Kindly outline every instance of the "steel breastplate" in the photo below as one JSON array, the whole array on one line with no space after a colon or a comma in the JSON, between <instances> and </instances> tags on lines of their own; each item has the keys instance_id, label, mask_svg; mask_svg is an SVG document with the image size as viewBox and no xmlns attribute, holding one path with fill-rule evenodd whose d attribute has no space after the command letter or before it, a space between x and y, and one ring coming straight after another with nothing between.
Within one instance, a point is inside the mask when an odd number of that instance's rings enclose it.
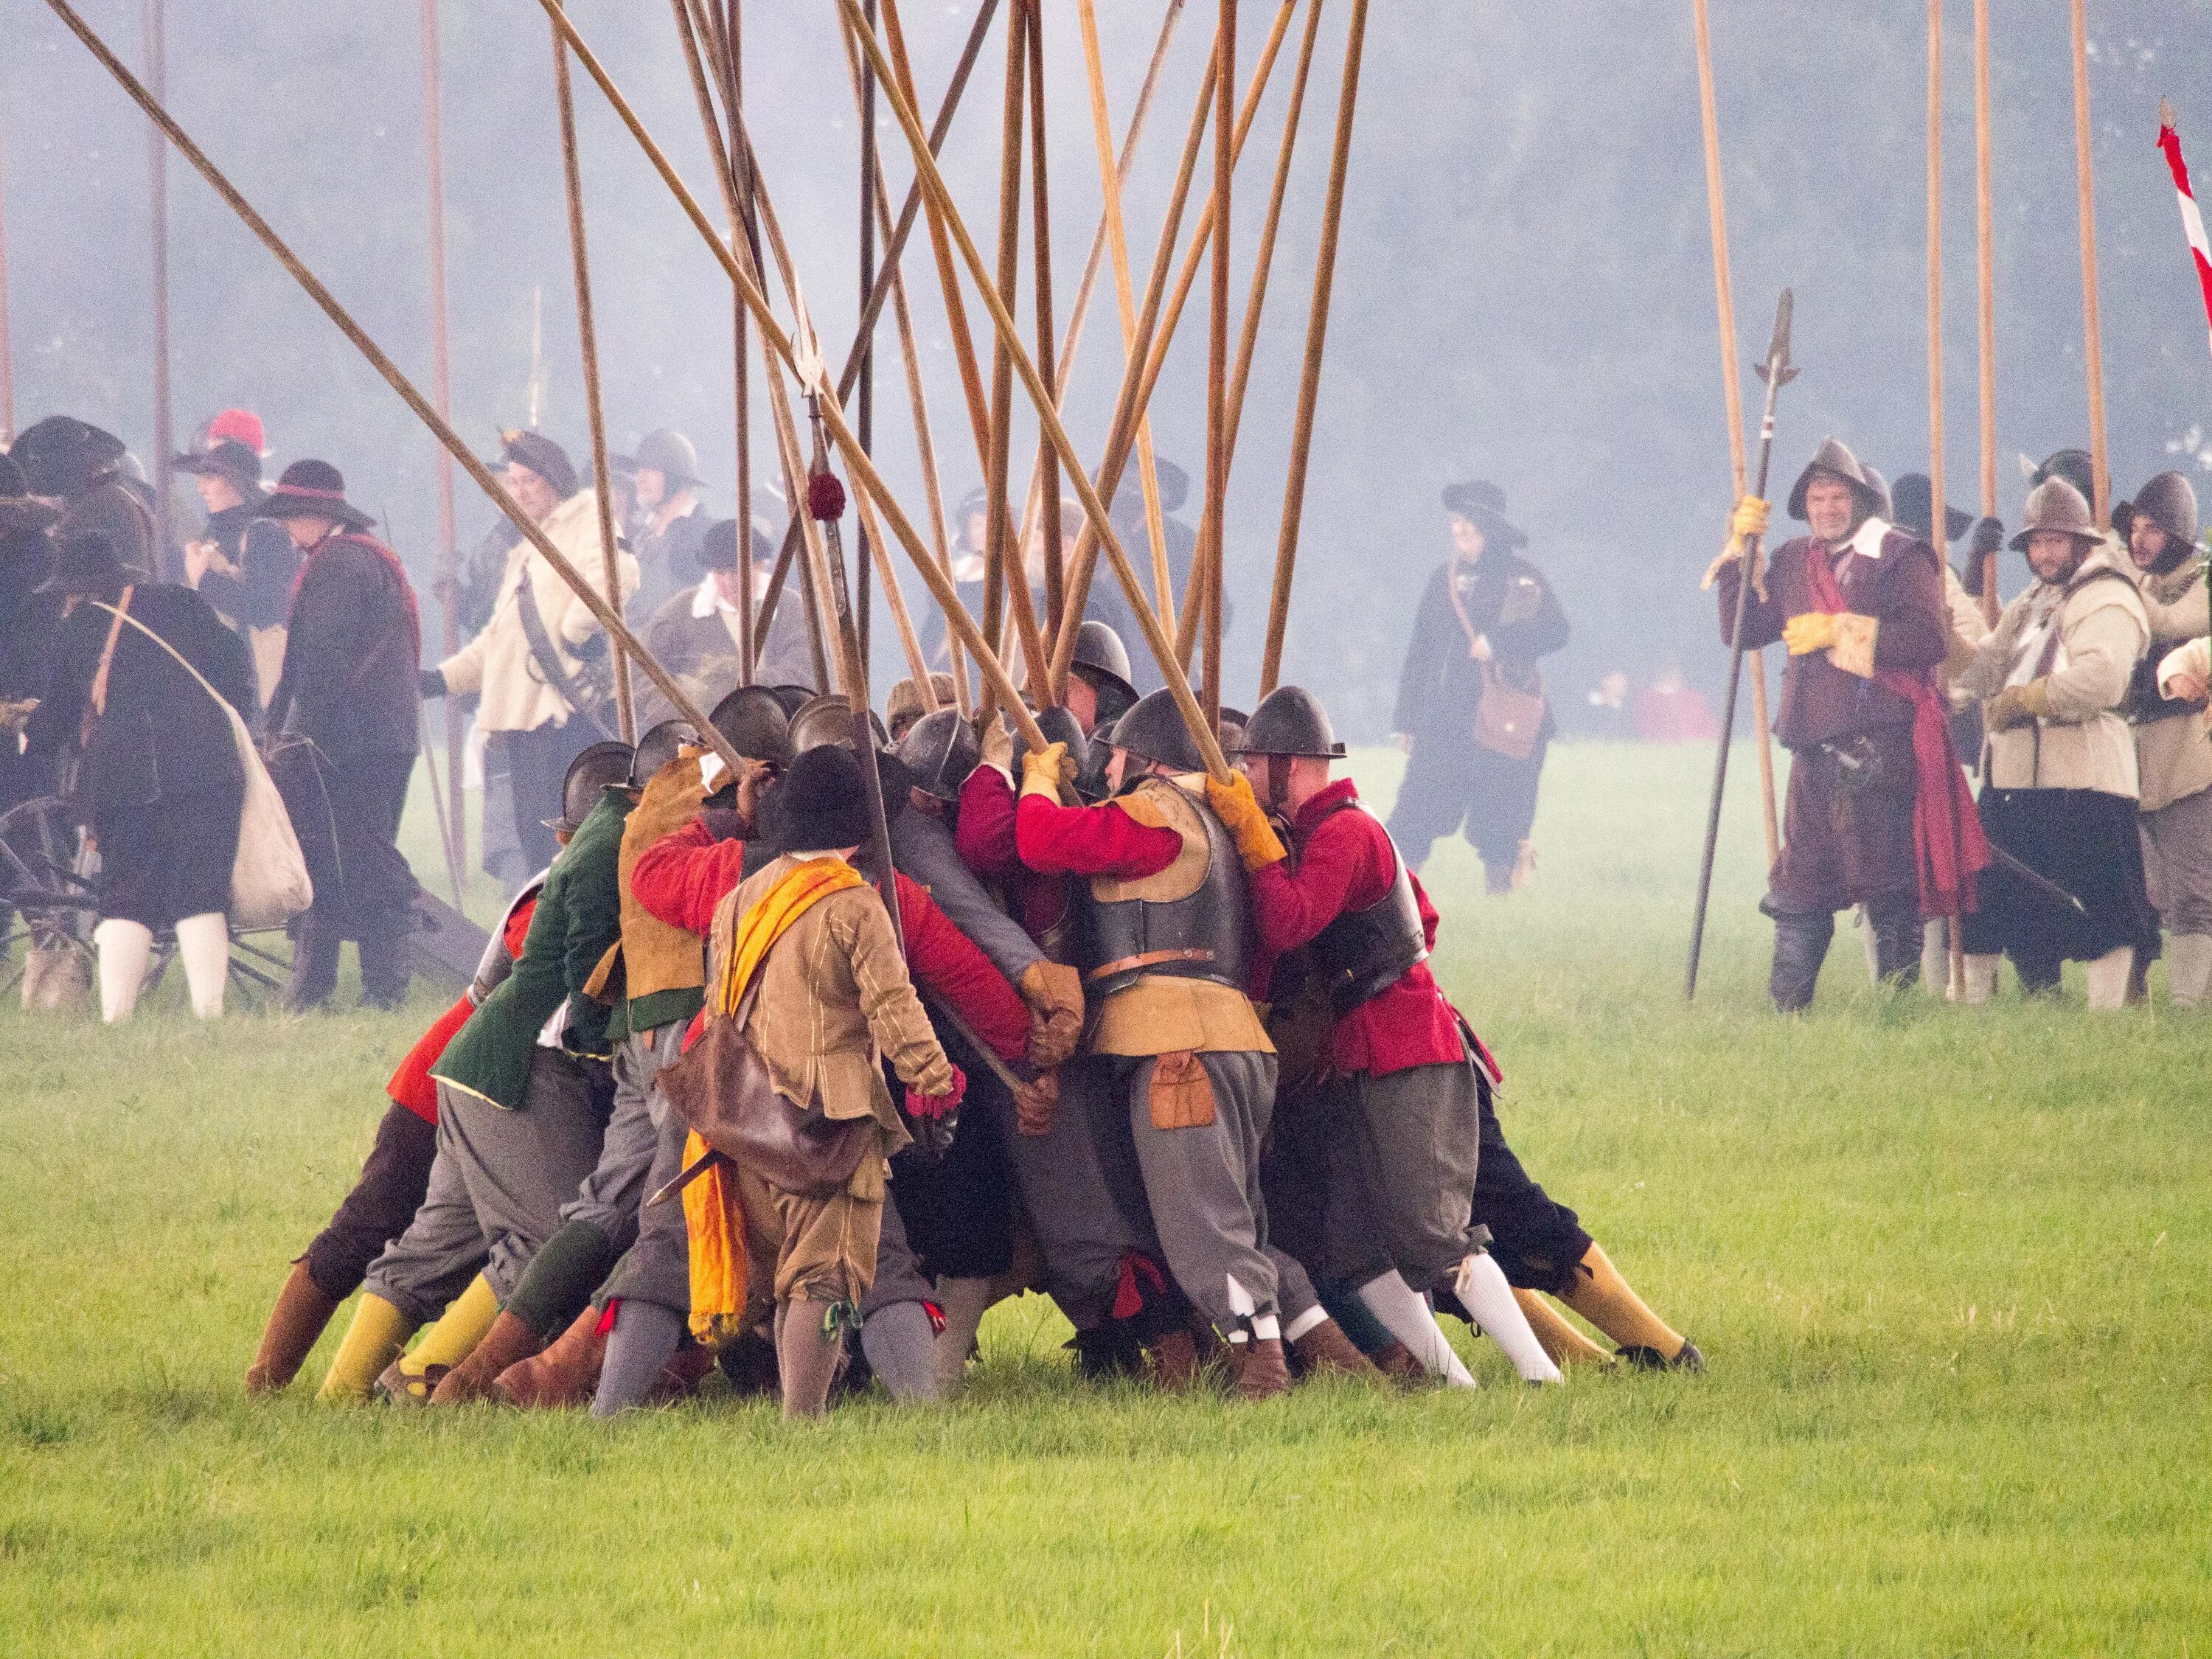
<instances>
[{"instance_id":1,"label":"steel breastplate","mask_svg":"<svg viewBox=\"0 0 2212 1659\"><path fill-rule=\"evenodd\" d=\"M1147 975L1206 979L1243 992L1249 968L1249 902L1242 865L1231 837L1206 805L1163 780L1163 787L1176 791L1182 810L1170 808L1168 817L1188 823L1177 830L1187 841L1201 833L1205 836L1206 866L1194 888L1178 897L1101 899L1097 881L1082 884L1084 914L1079 931L1088 994L1101 1001Z\"/></svg>"},{"instance_id":2,"label":"steel breastplate","mask_svg":"<svg viewBox=\"0 0 2212 1659\"><path fill-rule=\"evenodd\" d=\"M1429 955L1411 873L1393 842L1394 879L1382 897L1362 909L1340 914L1312 940L1310 949L1313 966L1328 992L1334 1012L1340 1018L1383 991ZM1348 801L1337 810L1365 811L1364 807Z\"/></svg>"}]
</instances>

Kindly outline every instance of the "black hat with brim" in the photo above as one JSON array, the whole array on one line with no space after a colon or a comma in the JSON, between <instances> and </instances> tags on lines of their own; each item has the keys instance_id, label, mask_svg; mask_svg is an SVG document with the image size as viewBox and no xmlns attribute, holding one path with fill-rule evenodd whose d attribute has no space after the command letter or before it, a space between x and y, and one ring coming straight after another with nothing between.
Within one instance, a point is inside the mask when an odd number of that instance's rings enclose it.
<instances>
[{"instance_id":1,"label":"black hat with brim","mask_svg":"<svg viewBox=\"0 0 2212 1659\"><path fill-rule=\"evenodd\" d=\"M59 502L30 494L21 470L5 452L0 452L0 533L33 532L47 529L60 520L64 511Z\"/></svg>"},{"instance_id":2,"label":"black hat with brim","mask_svg":"<svg viewBox=\"0 0 2212 1659\"><path fill-rule=\"evenodd\" d=\"M1473 480L1447 487L1442 493L1442 503L1448 513L1467 520L1480 530L1486 543L1510 550L1527 545L1528 536L1504 516L1505 494L1502 488L1488 481Z\"/></svg>"},{"instance_id":3,"label":"black hat with brim","mask_svg":"<svg viewBox=\"0 0 2212 1659\"><path fill-rule=\"evenodd\" d=\"M336 467L317 459L301 459L285 467L276 487L260 505L259 515L276 521L295 517L320 518L356 531L368 528L376 520L347 503L343 477Z\"/></svg>"},{"instance_id":4,"label":"black hat with brim","mask_svg":"<svg viewBox=\"0 0 2212 1659\"><path fill-rule=\"evenodd\" d=\"M769 845L779 854L857 847L869 839L870 823L865 778L854 755L833 744L800 752L763 804L762 831Z\"/></svg>"},{"instance_id":5,"label":"black hat with brim","mask_svg":"<svg viewBox=\"0 0 2212 1659\"><path fill-rule=\"evenodd\" d=\"M507 465L520 465L542 478L562 501L576 494L581 483L572 459L557 442L537 432L509 429L501 432L501 456L486 463L494 469Z\"/></svg>"},{"instance_id":6,"label":"black hat with brim","mask_svg":"<svg viewBox=\"0 0 2212 1659\"><path fill-rule=\"evenodd\" d=\"M258 493L261 483L260 457L246 445L233 440L222 440L204 450L196 450L175 456L170 464L173 471L204 476L218 476L229 479L244 492Z\"/></svg>"},{"instance_id":7,"label":"black hat with brim","mask_svg":"<svg viewBox=\"0 0 2212 1659\"><path fill-rule=\"evenodd\" d=\"M1893 510L1893 521L1899 527L1925 537L1929 535L1933 520L1930 509L1932 484L1926 474L1912 472L1899 476L1890 492ZM1945 543L1954 541L1969 529L1974 521L1972 514L1947 504L1945 510Z\"/></svg>"}]
</instances>

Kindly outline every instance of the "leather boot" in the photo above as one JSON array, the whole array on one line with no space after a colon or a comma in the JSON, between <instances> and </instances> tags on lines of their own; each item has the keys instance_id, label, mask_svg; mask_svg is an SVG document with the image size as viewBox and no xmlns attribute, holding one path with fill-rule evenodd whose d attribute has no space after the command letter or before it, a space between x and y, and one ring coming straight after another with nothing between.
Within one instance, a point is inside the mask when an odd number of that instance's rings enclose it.
<instances>
[{"instance_id":1,"label":"leather boot","mask_svg":"<svg viewBox=\"0 0 2212 1659\"><path fill-rule=\"evenodd\" d=\"M607 1344L600 1310L587 1307L550 1346L500 1370L494 1379L494 1388L512 1404L527 1409L556 1409L586 1405L596 1388Z\"/></svg>"},{"instance_id":2,"label":"leather boot","mask_svg":"<svg viewBox=\"0 0 2212 1659\"><path fill-rule=\"evenodd\" d=\"M1868 905L1875 957L1875 976L1879 981L1904 988L1917 983L1920 975L1923 930L1917 898L1909 893L1887 896Z\"/></svg>"},{"instance_id":3,"label":"leather boot","mask_svg":"<svg viewBox=\"0 0 2212 1659\"><path fill-rule=\"evenodd\" d=\"M358 945L364 1005L383 1010L394 1009L404 1002L412 973L407 929L408 913L402 911L397 919L383 917L361 924Z\"/></svg>"},{"instance_id":4,"label":"leather boot","mask_svg":"<svg viewBox=\"0 0 2212 1659\"><path fill-rule=\"evenodd\" d=\"M281 1391L293 1379L339 1304L317 1287L303 1260L293 1264L266 1324L256 1357L246 1374L246 1388L250 1395Z\"/></svg>"},{"instance_id":5,"label":"leather boot","mask_svg":"<svg viewBox=\"0 0 2212 1659\"><path fill-rule=\"evenodd\" d=\"M502 1310L477 1346L440 1381L431 1395L432 1405L445 1406L489 1400L502 1401L495 1386L495 1379L510 1367L543 1351L545 1340L526 1321L512 1312Z\"/></svg>"},{"instance_id":6,"label":"leather boot","mask_svg":"<svg viewBox=\"0 0 2212 1659\"><path fill-rule=\"evenodd\" d=\"M1202 1368L1195 1339L1188 1329L1177 1326L1161 1332L1149 1348L1152 1379L1157 1387L1171 1392L1191 1387Z\"/></svg>"},{"instance_id":7,"label":"leather boot","mask_svg":"<svg viewBox=\"0 0 2212 1659\"><path fill-rule=\"evenodd\" d=\"M343 939L338 930L310 912L299 918L292 966L283 995L284 1010L295 1013L316 1010L326 1005L334 992Z\"/></svg>"},{"instance_id":8,"label":"leather boot","mask_svg":"<svg viewBox=\"0 0 2212 1659\"><path fill-rule=\"evenodd\" d=\"M1285 1393L1291 1389L1291 1379L1280 1338L1251 1338L1244 1342L1231 1345L1235 1397L1243 1401L1262 1401Z\"/></svg>"},{"instance_id":9,"label":"leather boot","mask_svg":"<svg viewBox=\"0 0 2212 1659\"><path fill-rule=\"evenodd\" d=\"M1303 1377L1327 1372L1357 1377L1370 1382L1381 1382L1382 1375L1374 1364L1354 1346L1334 1320L1324 1318L1322 1322L1291 1342L1291 1350Z\"/></svg>"},{"instance_id":10,"label":"leather boot","mask_svg":"<svg viewBox=\"0 0 2212 1659\"><path fill-rule=\"evenodd\" d=\"M715 1369L716 1357L714 1352L692 1342L678 1347L675 1355L665 1364L660 1376L647 1398L647 1406L659 1407L689 1400L696 1395L705 1378Z\"/></svg>"},{"instance_id":11,"label":"leather boot","mask_svg":"<svg viewBox=\"0 0 2212 1659\"><path fill-rule=\"evenodd\" d=\"M826 1413L830 1393L843 1357L843 1345L836 1334L824 1335L823 1325L834 1305L797 1297L788 1304L779 1328L777 1346L782 1393L782 1414L785 1419L822 1417Z\"/></svg>"},{"instance_id":12,"label":"leather boot","mask_svg":"<svg viewBox=\"0 0 2212 1659\"><path fill-rule=\"evenodd\" d=\"M1770 998L1778 1012L1790 1013L1802 1011L1811 1004L1819 975L1833 934L1833 915L1827 913L1775 913L1775 943L1770 980Z\"/></svg>"},{"instance_id":13,"label":"leather boot","mask_svg":"<svg viewBox=\"0 0 2212 1659\"><path fill-rule=\"evenodd\" d=\"M1427 1381L1427 1374L1412 1352L1401 1341L1395 1338L1370 1357L1370 1361L1381 1374L1400 1388L1407 1389L1420 1386Z\"/></svg>"}]
</instances>

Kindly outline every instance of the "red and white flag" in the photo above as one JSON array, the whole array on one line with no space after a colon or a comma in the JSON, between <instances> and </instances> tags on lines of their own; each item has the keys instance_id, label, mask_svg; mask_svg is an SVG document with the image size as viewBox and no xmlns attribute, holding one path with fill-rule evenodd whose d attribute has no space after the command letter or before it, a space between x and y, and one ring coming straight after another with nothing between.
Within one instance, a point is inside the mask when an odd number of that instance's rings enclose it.
<instances>
[{"instance_id":1,"label":"red and white flag","mask_svg":"<svg viewBox=\"0 0 2212 1659\"><path fill-rule=\"evenodd\" d=\"M2191 246L2208 313L2208 338L2212 338L2212 245L2208 244L2206 228L2192 192L2189 174L2169 106L2161 105L2162 126L2157 143L2168 163L2179 196L2179 207L2186 237Z\"/></svg>"}]
</instances>

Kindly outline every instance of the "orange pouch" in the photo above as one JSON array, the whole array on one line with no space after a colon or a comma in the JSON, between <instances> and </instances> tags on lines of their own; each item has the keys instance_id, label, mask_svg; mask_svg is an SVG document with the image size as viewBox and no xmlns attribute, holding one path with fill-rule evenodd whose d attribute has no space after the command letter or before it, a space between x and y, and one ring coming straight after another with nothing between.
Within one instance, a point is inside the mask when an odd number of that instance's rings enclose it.
<instances>
[{"instance_id":1,"label":"orange pouch","mask_svg":"<svg viewBox=\"0 0 2212 1659\"><path fill-rule=\"evenodd\" d=\"M1149 1088L1150 1118L1155 1129L1168 1130L1208 1126L1215 1122L1216 1110L1212 1086L1198 1053L1186 1050L1158 1055L1154 1061Z\"/></svg>"}]
</instances>

